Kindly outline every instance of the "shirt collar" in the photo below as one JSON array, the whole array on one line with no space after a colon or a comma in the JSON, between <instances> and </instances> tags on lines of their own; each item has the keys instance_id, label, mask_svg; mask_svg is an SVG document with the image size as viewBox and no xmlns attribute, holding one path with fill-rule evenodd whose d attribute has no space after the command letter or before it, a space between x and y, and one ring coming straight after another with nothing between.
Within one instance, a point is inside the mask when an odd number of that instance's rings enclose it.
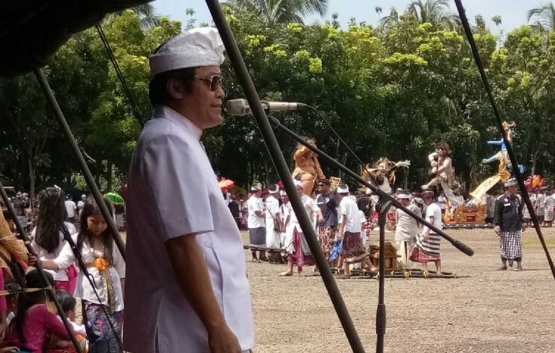
<instances>
[{"instance_id":1,"label":"shirt collar","mask_svg":"<svg viewBox=\"0 0 555 353\"><path fill-rule=\"evenodd\" d=\"M184 126L196 139L200 141L200 138L202 134L202 130L187 118L177 112L171 108L163 105L158 105L155 109L154 116L156 117L165 118L177 124Z\"/></svg>"}]
</instances>

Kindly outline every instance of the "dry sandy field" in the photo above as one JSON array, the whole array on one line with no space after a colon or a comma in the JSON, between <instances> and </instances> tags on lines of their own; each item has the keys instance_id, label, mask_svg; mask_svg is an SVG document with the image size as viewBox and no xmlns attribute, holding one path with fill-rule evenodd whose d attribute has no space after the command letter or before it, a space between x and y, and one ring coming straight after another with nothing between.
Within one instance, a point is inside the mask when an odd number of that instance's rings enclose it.
<instances>
[{"instance_id":1,"label":"dry sandy field","mask_svg":"<svg viewBox=\"0 0 555 353\"><path fill-rule=\"evenodd\" d=\"M449 230L448 234L462 241L474 249L475 255L468 258L443 239L442 244L443 271L456 273L461 277L454 279L386 279L387 326L385 340L385 352L486 352L490 353L555 352L555 282L537 236L533 230L527 230L523 236L524 249L523 272L496 271L500 264L497 238L492 230ZM252 293L256 334L256 353L306 352L331 353L346 353L351 351L341 326L320 277L298 276L285 278L277 276L286 266L250 263L250 253L245 252ZM375 279L351 279L337 279L340 289L366 351L376 351L375 318L379 282ZM555 228L544 230L549 249L555 249ZM377 243L377 232L372 232L370 243ZM387 237L391 241L394 235L388 232Z\"/></svg>"}]
</instances>

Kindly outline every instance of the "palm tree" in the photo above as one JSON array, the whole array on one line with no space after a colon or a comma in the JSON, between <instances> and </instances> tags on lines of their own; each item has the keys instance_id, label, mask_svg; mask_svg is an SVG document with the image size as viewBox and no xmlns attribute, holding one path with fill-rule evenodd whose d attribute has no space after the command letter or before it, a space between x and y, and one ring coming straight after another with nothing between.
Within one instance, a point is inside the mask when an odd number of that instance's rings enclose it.
<instances>
[{"instance_id":1,"label":"palm tree","mask_svg":"<svg viewBox=\"0 0 555 353\"><path fill-rule=\"evenodd\" d=\"M399 23L400 19L399 13L397 11L394 7L390 9L390 11L389 15L385 16L380 19L380 28L383 30L395 25L395 24Z\"/></svg>"},{"instance_id":2,"label":"palm tree","mask_svg":"<svg viewBox=\"0 0 555 353\"><path fill-rule=\"evenodd\" d=\"M555 30L555 5L551 2L545 4L538 8L531 9L528 13L528 22L533 21L533 26L540 30L544 30L550 32Z\"/></svg>"},{"instance_id":3,"label":"palm tree","mask_svg":"<svg viewBox=\"0 0 555 353\"><path fill-rule=\"evenodd\" d=\"M151 4L147 3L145 4L139 5L130 9L134 12L139 16L142 29L148 29L153 28L159 24L159 16L155 14L154 8ZM116 13L111 13L106 16L103 21L104 24L108 25L112 23L114 19L114 17L121 14L121 12L114 12Z\"/></svg>"},{"instance_id":4,"label":"palm tree","mask_svg":"<svg viewBox=\"0 0 555 353\"><path fill-rule=\"evenodd\" d=\"M410 3L407 12L415 18L420 23L430 23L434 25L438 25L446 29L453 30L457 29L460 25L460 18L451 12L449 6L449 0L418 0Z\"/></svg>"},{"instance_id":5,"label":"palm tree","mask_svg":"<svg viewBox=\"0 0 555 353\"><path fill-rule=\"evenodd\" d=\"M230 0L226 5L236 10L247 12L259 16L266 24L285 23L295 22L299 23L303 23L303 17L315 13L321 16L325 15L328 5L328 0Z\"/></svg>"}]
</instances>

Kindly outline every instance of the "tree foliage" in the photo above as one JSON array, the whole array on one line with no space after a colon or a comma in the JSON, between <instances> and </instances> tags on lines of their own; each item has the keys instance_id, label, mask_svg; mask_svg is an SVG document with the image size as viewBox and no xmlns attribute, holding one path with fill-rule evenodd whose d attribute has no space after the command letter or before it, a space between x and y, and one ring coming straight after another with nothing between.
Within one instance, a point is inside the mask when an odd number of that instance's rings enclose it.
<instances>
[{"instance_id":1,"label":"tree foliage","mask_svg":"<svg viewBox=\"0 0 555 353\"><path fill-rule=\"evenodd\" d=\"M497 152L486 141L500 138L492 112L468 45L445 1L415 1L400 15L395 9L375 27L352 20L342 29L335 14L328 22L305 25L300 20L305 12L325 9L326 1L290 1L243 1L236 0L224 9L260 96L267 100L299 101L316 108L364 162L371 162L381 157L412 162L410 170L398 172L397 181L415 189L428 180L426 157L437 141L451 144L456 172L468 190L496 171L497 166L480 164L481 159ZM94 30L90 29L76 35L59 51L53 64L45 70L53 89L96 178L107 189L116 188L124 178L140 129L100 40ZM555 92L555 33L537 30L535 26L522 26L507 34L503 42L489 31L488 25L501 26L503 20L496 15L489 24L479 15L474 26L474 36L504 119L517 122L514 144L519 161L531 172L552 176L555 150L550 137L555 131L553 96ZM0 143L1 173L15 181L20 188L28 188L36 174L39 183L55 183L69 188L83 185L78 167L32 76L28 75L1 82L0 121L3 127ZM104 29L139 110L146 119L150 116L148 55L163 42L182 31L196 25L193 11L189 21L183 24L161 17L151 26L144 26L144 16L128 9L104 23ZM239 185L247 185L253 181L276 182L278 177L253 119L228 118L222 126L202 134L208 153L218 174L232 179ZM361 167L317 114L308 110L275 115L288 127L304 136L314 137L321 149L357 172ZM243 97L243 92L228 62L223 67L226 94L230 99ZM290 165L295 143L276 129L277 138ZM260 10L281 5L290 13L283 17L272 15L261 21ZM339 172L323 164L326 176L341 176Z\"/></svg>"}]
</instances>

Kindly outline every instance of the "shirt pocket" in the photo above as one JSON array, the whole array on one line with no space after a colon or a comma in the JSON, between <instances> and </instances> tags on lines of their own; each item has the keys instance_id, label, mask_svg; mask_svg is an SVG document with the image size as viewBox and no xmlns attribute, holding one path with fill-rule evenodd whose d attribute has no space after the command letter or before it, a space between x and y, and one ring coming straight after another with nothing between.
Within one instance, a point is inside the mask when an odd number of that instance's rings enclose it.
<instances>
[{"instance_id":1,"label":"shirt pocket","mask_svg":"<svg viewBox=\"0 0 555 353\"><path fill-rule=\"evenodd\" d=\"M221 307L223 304L223 286L222 271L221 264L216 251L212 242L205 240L203 243L203 250L204 256L209 273L211 282L215 297L220 305Z\"/></svg>"}]
</instances>

